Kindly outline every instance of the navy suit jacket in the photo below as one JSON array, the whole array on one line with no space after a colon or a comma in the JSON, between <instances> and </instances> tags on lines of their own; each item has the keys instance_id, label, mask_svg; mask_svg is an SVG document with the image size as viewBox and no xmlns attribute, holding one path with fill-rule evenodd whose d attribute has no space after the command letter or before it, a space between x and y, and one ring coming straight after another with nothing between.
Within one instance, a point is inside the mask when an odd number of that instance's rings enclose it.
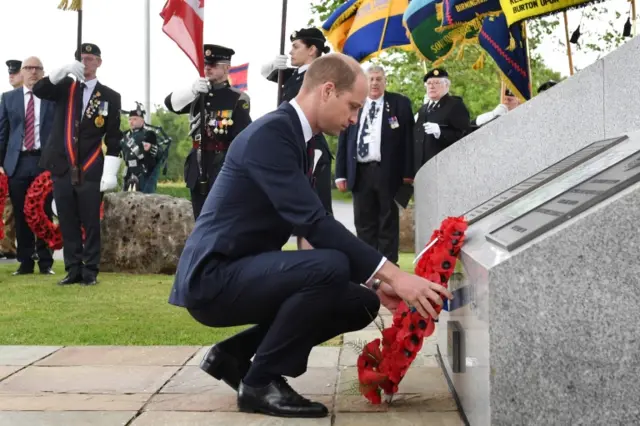
<instances>
[{"instance_id":1,"label":"navy suit jacket","mask_svg":"<svg viewBox=\"0 0 640 426\"><path fill-rule=\"evenodd\" d=\"M381 132L381 166L383 174L383 180L386 184L390 194L394 196L405 179L414 179L413 154L413 133L414 119L410 100L405 96L397 93L385 91ZM356 184L357 150L358 136L362 109L357 123L352 125L342 132L339 137L336 158L336 178L347 178L347 188L352 191ZM392 129L390 120L394 117L397 119L398 127Z\"/></svg>"},{"instance_id":2,"label":"navy suit jacket","mask_svg":"<svg viewBox=\"0 0 640 426\"><path fill-rule=\"evenodd\" d=\"M0 101L0 164L4 169L6 174L11 177L15 172L19 157L22 149L25 131L25 112L24 95L23 86L3 94ZM40 149L44 149L51 132L55 110L55 106L52 102L40 99L39 129Z\"/></svg>"},{"instance_id":3,"label":"navy suit jacket","mask_svg":"<svg viewBox=\"0 0 640 426\"><path fill-rule=\"evenodd\" d=\"M221 259L230 261L271 251L280 251L292 234L306 238L315 248L336 250L345 254L350 261L351 281L364 283L377 268L384 256L360 240L332 216L326 213L306 174L309 163L301 123L295 109L286 101L274 111L263 116L251 124L236 137L227 154L221 170L207 197L200 215L180 257L169 303L189 308L212 299L218 293L220 286L200 280L204 270Z\"/></svg>"}]
</instances>

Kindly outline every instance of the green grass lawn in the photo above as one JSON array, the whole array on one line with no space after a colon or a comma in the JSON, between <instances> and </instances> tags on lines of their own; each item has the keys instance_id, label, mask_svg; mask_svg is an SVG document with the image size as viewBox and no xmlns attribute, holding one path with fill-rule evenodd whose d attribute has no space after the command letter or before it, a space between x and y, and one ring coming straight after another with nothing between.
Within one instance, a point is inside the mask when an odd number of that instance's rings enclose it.
<instances>
[{"instance_id":1,"label":"green grass lawn","mask_svg":"<svg viewBox=\"0 0 640 426\"><path fill-rule=\"evenodd\" d=\"M232 335L245 327L222 328L214 329L203 326L193 320L185 309L175 307L166 303L174 277L163 275L139 275L100 273L98 286L84 287L76 285L62 287L55 284L64 276L62 261L55 261L56 276L43 276L36 274L25 277L15 277L10 275L17 268L17 264L0 264L0 287L2 294L0 301L0 345L208 345ZM413 254L401 254L400 263L405 270L412 270ZM338 344L338 340L326 344Z\"/></svg>"}]
</instances>

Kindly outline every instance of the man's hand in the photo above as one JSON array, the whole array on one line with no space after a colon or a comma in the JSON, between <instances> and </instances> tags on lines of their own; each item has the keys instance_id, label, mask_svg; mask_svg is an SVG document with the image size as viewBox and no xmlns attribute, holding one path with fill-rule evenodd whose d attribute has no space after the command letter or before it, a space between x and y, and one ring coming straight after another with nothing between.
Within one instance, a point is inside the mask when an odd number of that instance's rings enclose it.
<instances>
[{"instance_id":1,"label":"man's hand","mask_svg":"<svg viewBox=\"0 0 640 426\"><path fill-rule=\"evenodd\" d=\"M441 134L440 126L436 123L427 122L423 124L424 130L426 134L432 134L435 138L439 138Z\"/></svg>"},{"instance_id":2,"label":"man's hand","mask_svg":"<svg viewBox=\"0 0 640 426\"><path fill-rule=\"evenodd\" d=\"M347 190L347 185L346 180L339 180L341 181L336 181L336 185L337 189L341 192L346 192Z\"/></svg>"},{"instance_id":3,"label":"man's hand","mask_svg":"<svg viewBox=\"0 0 640 426\"><path fill-rule=\"evenodd\" d=\"M194 95L198 95L200 93L208 93L209 89L209 83L207 79L203 77L199 78L193 82L192 87L192 92Z\"/></svg>"},{"instance_id":4,"label":"man's hand","mask_svg":"<svg viewBox=\"0 0 640 426\"><path fill-rule=\"evenodd\" d=\"M388 283L381 283L377 293L378 296L382 305L386 308L393 314L402 300Z\"/></svg>"},{"instance_id":5,"label":"man's hand","mask_svg":"<svg viewBox=\"0 0 640 426\"><path fill-rule=\"evenodd\" d=\"M51 83L56 84L59 82L69 74L71 74L76 77L77 80L84 80L84 64L78 61L75 61L72 63L64 66L53 71L49 75L49 79Z\"/></svg>"},{"instance_id":6,"label":"man's hand","mask_svg":"<svg viewBox=\"0 0 640 426\"><path fill-rule=\"evenodd\" d=\"M432 282L413 274L410 274L401 270L388 260L374 276L389 284L393 289L398 297L403 300L409 305L415 307L418 312L424 317L430 316L435 319L439 316L431 304L432 303L442 306L443 302L441 296L445 297L452 301L453 295L446 288L439 284Z\"/></svg>"},{"instance_id":7,"label":"man's hand","mask_svg":"<svg viewBox=\"0 0 640 426\"><path fill-rule=\"evenodd\" d=\"M3 167L0 167L0 174L5 174L5 171Z\"/></svg>"}]
</instances>

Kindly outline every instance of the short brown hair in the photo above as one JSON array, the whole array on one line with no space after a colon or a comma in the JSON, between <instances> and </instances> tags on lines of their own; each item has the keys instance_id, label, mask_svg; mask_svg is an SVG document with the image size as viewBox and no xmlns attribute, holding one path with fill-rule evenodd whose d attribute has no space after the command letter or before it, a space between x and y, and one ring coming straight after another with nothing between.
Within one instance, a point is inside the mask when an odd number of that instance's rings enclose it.
<instances>
[{"instance_id":1,"label":"short brown hair","mask_svg":"<svg viewBox=\"0 0 640 426\"><path fill-rule=\"evenodd\" d=\"M330 53L314 60L310 65L304 76L303 84L301 90L309 90L327 82L333 82L338 93L352 89L358 75L364 73L359 63L354 59L346 55L339 53Z\"/></svg>"}]
</instances>

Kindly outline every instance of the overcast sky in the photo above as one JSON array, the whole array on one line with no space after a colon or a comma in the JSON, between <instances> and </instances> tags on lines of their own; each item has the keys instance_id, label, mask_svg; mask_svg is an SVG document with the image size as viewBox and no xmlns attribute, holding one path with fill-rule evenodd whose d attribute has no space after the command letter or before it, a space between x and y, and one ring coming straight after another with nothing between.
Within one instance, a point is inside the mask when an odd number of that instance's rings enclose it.
<instances>
[{"instance_id":1,"label":"overcast sky","mask_svg":"<svg viewBox=\"0 0 640 426\"><path fill-rule=\"evenodd\" d=\"M251 115L255 118L275 108L277 92L275 83L268 82L259 73L260 65L279 53L281 0L205 0L205 43L220 44L232 47L236 52L231 65L250 62L248 85L252 102ZM100 81L121 93L124 109L133 109L136 101L144 102L144 0L84 0L83 41L95 43L102 49L103 64L97 73ZM77 13L57 10L58 0L3 0L0 12L3 19L0 29L0 72L7 73L4 63L7 59L22 59L34 54L42 58L46 72L72 61L76 45ZM189 86L198 75L193 65L177 46L161 31L162 19L158 16L166 0L151 0L151 101L153 105L162 104L165 96L175 88ZM287 37L292 31L305 27L311 17L308 0L288 0ZM549 66L566 76L568 72L566 54L557 45L549 43L542 50ZM583 68L596 58L577 52L573 63ZM626 11L627 0L609 0L606 4L611 9ZM569 17L571 33L580 19L581 11L570 11ZM0 80L0 91L11 90L6 74ZM558 36L564 37L564 26L557 28ZM626 17L618 18L621 32ZM288 38L285 49L289 51Z\"/></svg>"}]
</instances>

